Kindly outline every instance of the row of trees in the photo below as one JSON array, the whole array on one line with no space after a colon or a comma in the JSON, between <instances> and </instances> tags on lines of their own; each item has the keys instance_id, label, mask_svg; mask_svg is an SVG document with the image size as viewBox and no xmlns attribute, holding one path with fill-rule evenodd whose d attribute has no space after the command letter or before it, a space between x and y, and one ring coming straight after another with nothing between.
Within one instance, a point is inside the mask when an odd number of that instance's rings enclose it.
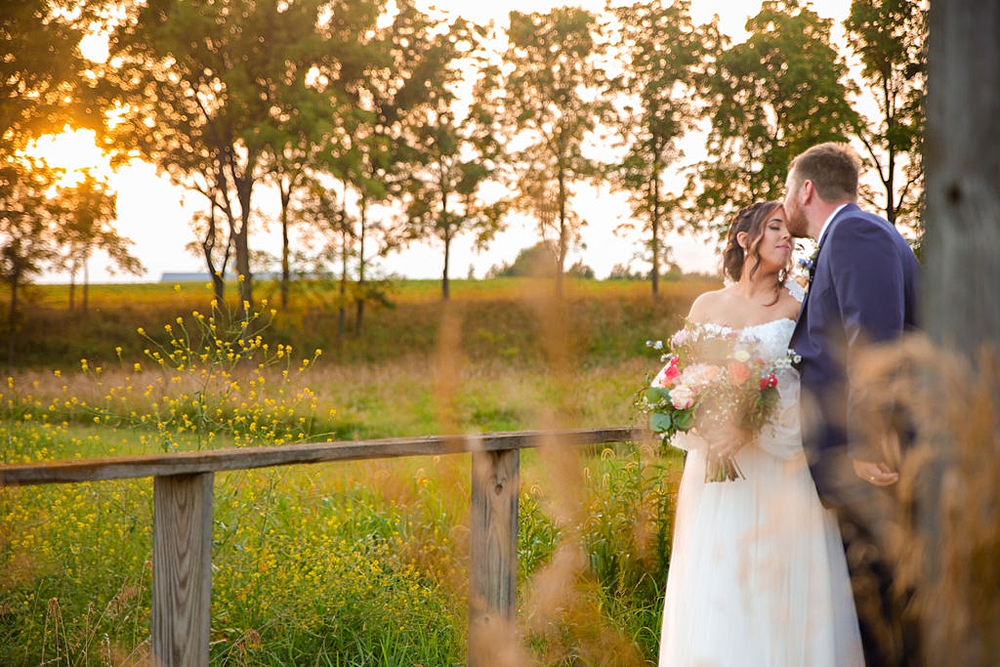
<instances>
[{"instance_id":1,"label":"row of trees","mask_svg":"<svg viewBox=\"0 0 1000 667\"><path fill-rule=\"evenodd\" d=\"M733 45L715 22L694 25L688 0L637 2L598 13L563 6L546 13L511 12L505 29L423 11L410 0L2 0L4 48L0 125L0 232L4 276L13 290L50 258L29 245L68 223L32 202L27 193L71 207L81 205L33 180L40 167L23 154L31 140L69 125L98 130L102 148L118 162L139 158L152 163L178 185L200 194L203 206L191 223L220 301L227 272L240 274L240 302L253 304L252 236L263 225L253 197L265 186L280 193L282 301L295 272L331 271L341 277L341 310L353 299L360 324L372 259L415 240L438 239L443 250L442 294L447 299L451 243L463 233L486 245L515 212L528 214L555 250L559 290L566 258L587 219L574 205L574 194L584 184L606 185L629 193L633 225L644 233L654 295L665 254L664 237L672 230L719 228L736 208L754 199L780 197L788 159L817 140L851 140L864 148L882 189L866 193L892 221L919 227L920 146L925 88L926 3L915 0L854 0L845 27L849 49L841 53L831 41L831 22L796 0L767 0L746 26L750 39ZM104 206L72 250L78 267L95 247L114 248L125 269L137 267L108 225L114 209ZM97 32L108 37L109 57L103 62L87 61L77 47L85 34ZM692 165L679 147L692 132L704 132L706 158ZM856 78L848 67L848 57L858 62Z\"/></svg>"}]
</instances>

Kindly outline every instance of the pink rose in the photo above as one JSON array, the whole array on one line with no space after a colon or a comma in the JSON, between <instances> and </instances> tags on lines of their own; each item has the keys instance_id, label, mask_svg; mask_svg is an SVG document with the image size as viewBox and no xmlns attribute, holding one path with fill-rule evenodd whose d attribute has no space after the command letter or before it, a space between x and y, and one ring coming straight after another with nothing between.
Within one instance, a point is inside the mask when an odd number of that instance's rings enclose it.
<instances>
[{"instance_id":1,"label":"pink rose","mask_svg":"<svg viewBox=\"0 0 1000 667\"><path fill-rule=\"evenodd\" d=\"M667 364L662 368L652 382L652 387L663 388L668 388L673 385L680 373L678 366L678 358L674 356L669 359Z\"/></svg>"}]
</instances>

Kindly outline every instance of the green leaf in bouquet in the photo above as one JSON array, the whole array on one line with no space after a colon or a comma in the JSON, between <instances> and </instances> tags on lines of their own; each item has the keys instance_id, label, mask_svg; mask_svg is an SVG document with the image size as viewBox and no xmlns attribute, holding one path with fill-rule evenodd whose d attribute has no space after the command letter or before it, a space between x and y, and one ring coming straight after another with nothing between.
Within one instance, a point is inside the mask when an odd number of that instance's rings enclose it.
<instances>
[{"instance_id":1,"label":"green leaf in bouquet","mask_svg":"<svg viewBox=\"0 0 1000 667\"><path fill-rule=\"evenodd\" d=\"M652 413L650 417L650 429L654 432L661 433L670 432L673 421L668 413L658 413Z\"/></svg>"},{"instance_id":2,"label":"green leaf in bouquet","mask_svg":"<svg viewBox=\"0 0 1000 667\"><path fill-rule=\"evenodd\" d=\"M650 403L655 405L663 398L667 398L669 394L663 389L656 387L649 387L646 392L646 398Z\"/></svg>"},{"instance_id":3,"label":"green leaf in bouquet","mask_svg":"<svg viewBox=\"0 0 1000 667\"><path fill-rule=\"evenodd\" d=\"M690 429L693 424L693 410L686 410L678 413L674 418L674 425L678 431L686 431Z\"/></svg>"}]
</instances>

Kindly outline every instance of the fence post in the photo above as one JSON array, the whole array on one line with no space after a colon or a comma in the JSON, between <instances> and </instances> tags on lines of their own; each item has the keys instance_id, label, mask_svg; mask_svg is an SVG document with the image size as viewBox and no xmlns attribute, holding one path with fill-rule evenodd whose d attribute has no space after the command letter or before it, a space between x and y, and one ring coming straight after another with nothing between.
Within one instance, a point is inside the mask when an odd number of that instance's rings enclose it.
<instances>
[{"instance_id":1,"label":"fence post","mask_svg":"<svg viewBox=\"0 0 1000 667\"><path fill-rule=\"evenodd\" d=\"M213 476L212 472L154 477L153 569L151 635L153 662L157 667L209 667Z\"/></svg>"},{"instance_id":2,"label":"fence post","mask_svg":"<svg viewBox=\"0 0 1000 667\"><path fill-rule=\"evenodd\" d=\"M495 451L473 451L472 458L471 511L470 524L470 574L468 662L469 667L504 664L501 655L511 650L516 640L517 532L519 480L519 449Z\"/></svg>"}]
</instances>

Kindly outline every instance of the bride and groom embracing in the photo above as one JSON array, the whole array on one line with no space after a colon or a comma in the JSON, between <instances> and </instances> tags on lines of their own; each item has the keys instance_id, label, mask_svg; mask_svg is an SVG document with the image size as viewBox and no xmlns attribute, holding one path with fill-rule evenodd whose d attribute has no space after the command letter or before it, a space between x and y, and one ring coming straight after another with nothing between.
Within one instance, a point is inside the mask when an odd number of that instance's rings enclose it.
<instances>
[{"instance_id":1,"label":"bride and groom embracing","mask_svg":"<svg viewBox=\"0 0 1000 667\"><path fill-rule=\"evenodd\" d=\"M732 223L722 261L729 285L697 297L688 316L689 327L753 344L756 355L783 359L792 348L795 362L776 371L778 398L762 428L751 434L737 426L694 429L674 436L671 443L688 451L678 496L660 647L659 666L762 666L840 667L909 664L913 640L901 632L902 605L884 543L898 476L894 462L853 436L852 366L863 346L896 341L916 325L920 268L911 248L889 222L856 206L861 159L847 145L826 142L809 149L790 162L784 202L758 202L740 211ZM789 277L794 237L814 238L819 248L808 265L810 282L805 293ZM744 478L729 482L706 483L705 468L708 456L733 457Z\"/></svg>"}]
</instances>

